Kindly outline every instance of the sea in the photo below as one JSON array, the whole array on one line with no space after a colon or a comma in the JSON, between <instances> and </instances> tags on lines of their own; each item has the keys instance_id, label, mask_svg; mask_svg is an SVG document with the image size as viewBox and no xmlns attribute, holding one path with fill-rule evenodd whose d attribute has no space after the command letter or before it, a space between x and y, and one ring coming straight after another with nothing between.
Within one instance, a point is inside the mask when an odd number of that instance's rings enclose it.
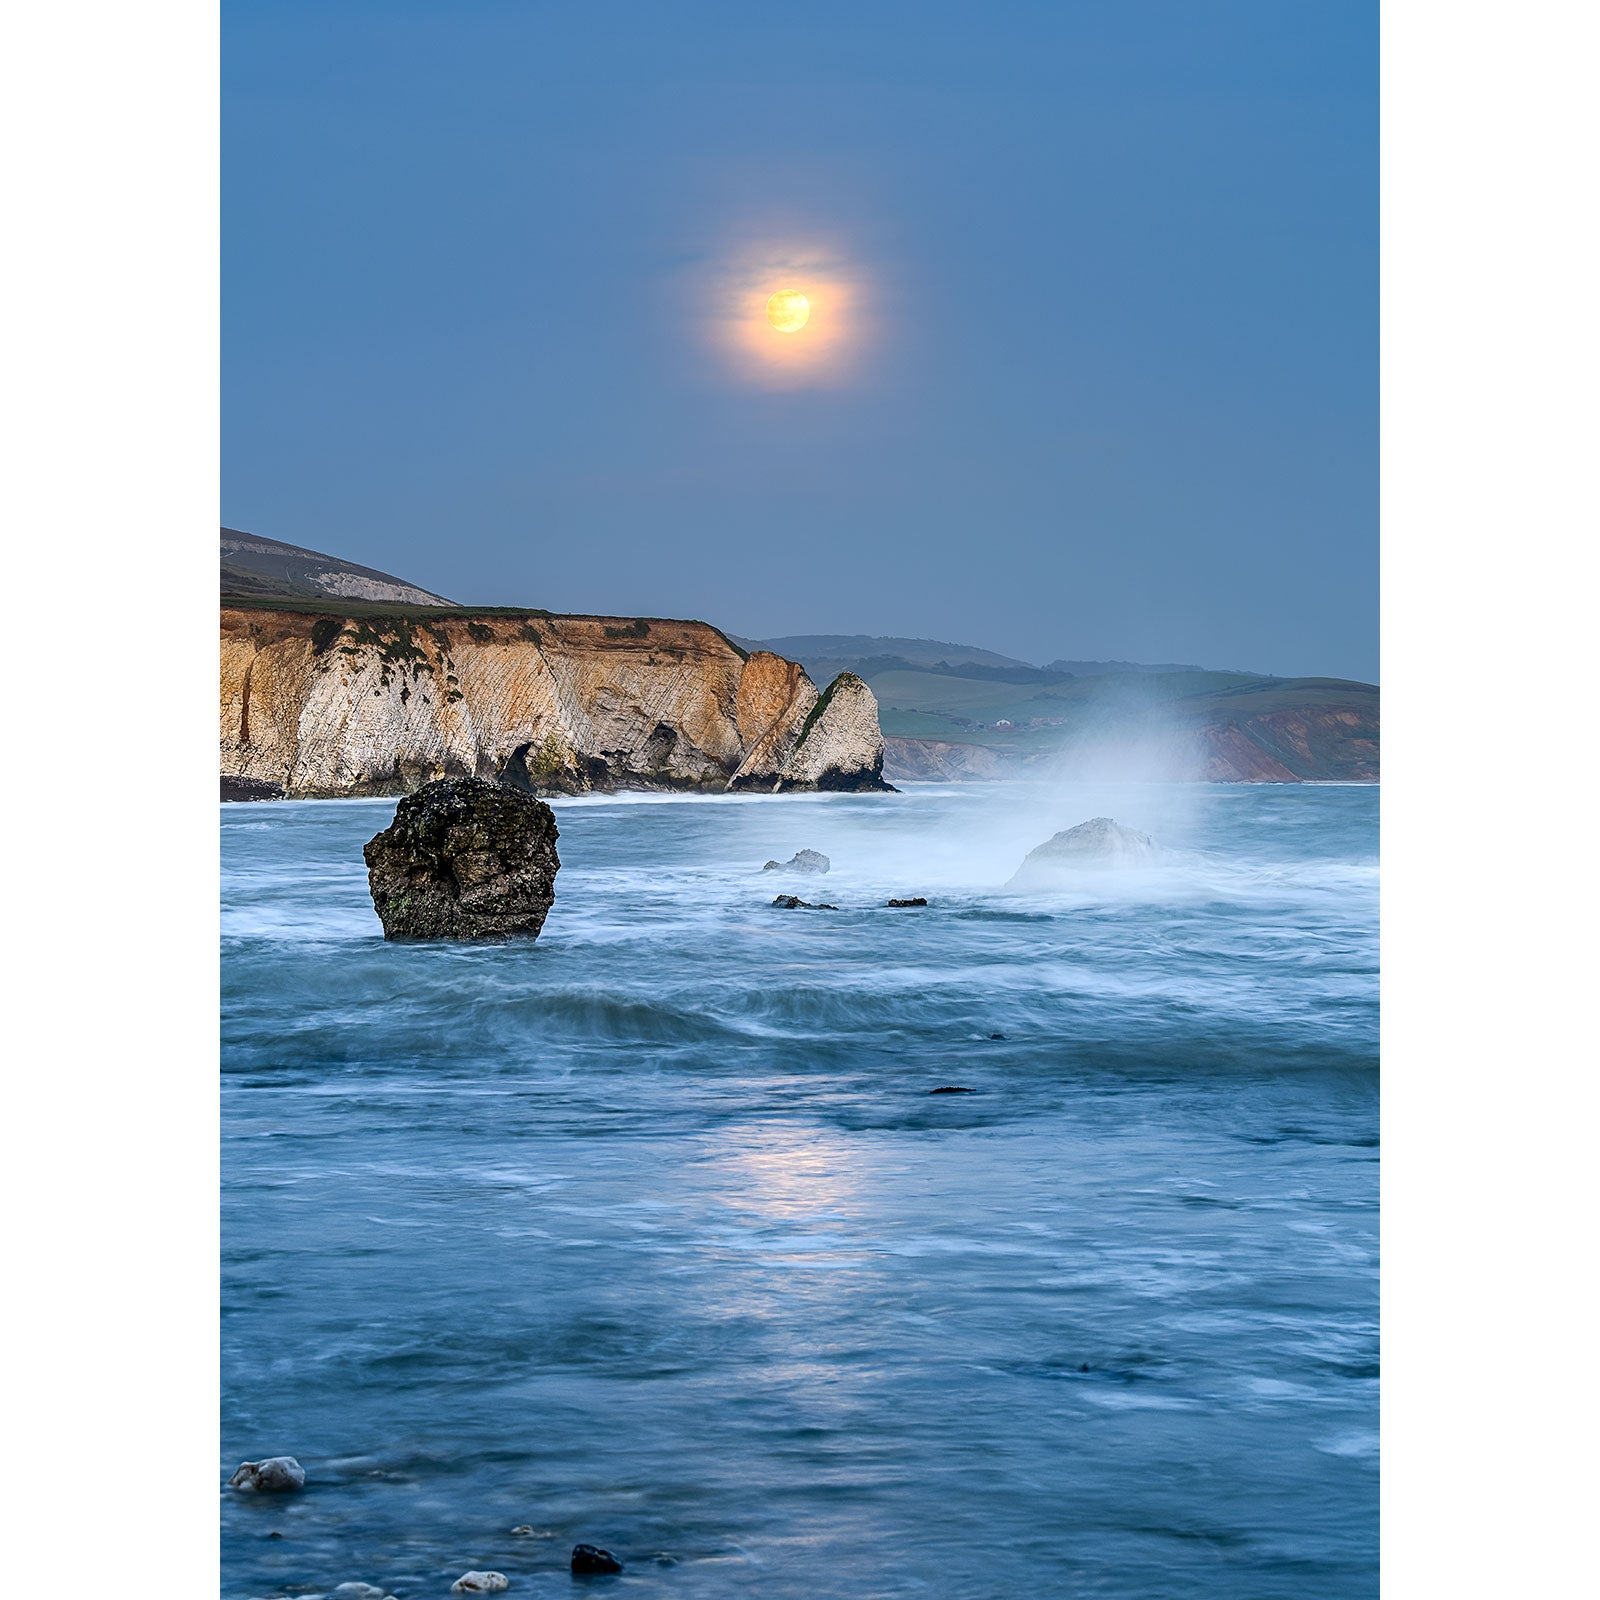
<instances>
[{"instance_id":1,"label":"sea","mask_svg":"<svg viewBox=\"0 0 1600 1600\"><path fill-rule=\"evenodd\" d=\"M308 1474L300 1495L220 1494L225 1596L316 1596L345 1583L440 1600L469 1569L505 1573L513 1597L596 1591L677 1597L1216 1597L1222 1600L1341 1600L1378 1594L1378 793L1374 786L1036 782L819 796L590 796L554 801L562 863L553 910L537 942L386 944L367 891L362 845L391 820L393 799L222 806L222 1401L219 1486L241 1461L293 1454ZM1024 855L1055 832L1100 815L1149 833L1163 849L1155 867L1085 874L1045 894L1006 888ZM620 1576L574 1580L568 1558L579 1541L605 1547L625 1564ZM805 847L831 858L825 877L762 870ZM834 910L775 907L789 893Z\"/></svg>"}]
</instances>

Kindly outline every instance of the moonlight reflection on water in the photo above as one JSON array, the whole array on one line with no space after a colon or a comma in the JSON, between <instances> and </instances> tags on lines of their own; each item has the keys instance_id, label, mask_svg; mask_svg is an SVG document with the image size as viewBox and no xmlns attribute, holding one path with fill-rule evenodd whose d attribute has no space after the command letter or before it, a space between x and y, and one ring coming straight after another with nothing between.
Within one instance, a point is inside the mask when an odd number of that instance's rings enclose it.
<instances>
[{"instance_id":1,"label":"moonlight reflection on water","mask_svg":"<svg viewBox=\"0 0 1600 1600\"><path fill-rule=\"evenodd\" d=\"M1376 790L1359 788L1014 787L812 799L625 797L559 803L564 868L541 940L503 947L385 946L366 894L360 845L388 821L393 802L316 802L224 807L224 1477L242 1460L293 1452L309 1473L302 1496L223 1500L225 1594L242 1598L355 1581L439 1594L468 1566L505 1571L518 1591L570 1593L565 1557L576 1541L604 1544L629 1564L620 1583L683 1596L1036 1595L1368 1596L1377 1593ZM1149 832L1174 852L1160 872L1040 898L1000 892L1025 853L1055 831L1100 814ZM778 911L762 864L807 845L831 856L827 912ZM927 894L926 910L886 910L903 894Z\"/></svg>"}]
</instances>

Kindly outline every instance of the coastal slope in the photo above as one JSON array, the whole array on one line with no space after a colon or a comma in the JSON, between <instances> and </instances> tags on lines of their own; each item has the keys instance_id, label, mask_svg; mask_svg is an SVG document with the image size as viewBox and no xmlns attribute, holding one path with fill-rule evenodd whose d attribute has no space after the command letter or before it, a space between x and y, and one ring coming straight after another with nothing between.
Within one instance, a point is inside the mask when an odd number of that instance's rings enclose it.
<instances>
[{"instance_id":1,"label":"coastal slope","mask_svg":"<svg viewBox=\"0 0 1600 1600\"><path fill-rule=\"evenodd\" d=\"M869 680L881 705L890 780L980 781L1061 772L1223 782L1375 782L1380 773L1380 691L1373 685L1334 679L1282 679L1214 673L1066 676L1042 686L895 670Z\"/></svg>"},{"instance_id":2,"label":"coastal slope","mask_svg":"<svg viewBox=\"0 0 1600 1600\"><path fill-rule=\"evenodd\" d=\"M910 637L815 634L737 643L794 657L818 683L848 671L866 683L876 700L887 745L885 771L893 781L970 782L1069 773L1230 782L1366 782L1379 780L1379 689L1373 684L1333 678L1288 678L1235 669L1115 660L1058 659L1040 667L971 645Z\"/></svg>"},{"instance_id":3,"label":"coastal slope","mask_svg":"<svg viewBox=\"0 0 1600 1600\"><path fill-rule=\"evenodd\" d=\"M555 615L540 612L359 604L329 610L307 602L224 599L221 615L220 755L223 778L241 792L307 797L401 794L442 776L475 776L547 794L622 789L767 791L882 788L883 743L871 689L848 674L820 694L802 667L764 650L748 654L704 622Z\"/></svg>"},{"instance_id":4,"label":"coastal slope","mask_svg":"<svg viewBox=\"0 0 1600 1600\"><path fill-rule=\"evenodd\" d=\"M335 598L395 602L412 605L449 606L451 602L394 575L275 539L225 527L220 530L221 588L223 595Z\"/></svg>"}]
</instances>

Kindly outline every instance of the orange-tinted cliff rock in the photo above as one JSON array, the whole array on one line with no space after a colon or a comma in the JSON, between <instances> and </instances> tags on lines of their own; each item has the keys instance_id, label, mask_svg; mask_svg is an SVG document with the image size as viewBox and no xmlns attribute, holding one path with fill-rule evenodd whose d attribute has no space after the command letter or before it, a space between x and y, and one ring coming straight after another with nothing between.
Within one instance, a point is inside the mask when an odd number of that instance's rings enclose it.
<instances>
[{"instance_id":1,"label":"orange-tinted cliff rock","mask_svg":"<svg viewBox=\"0 0 1600 1600\"><path fill-rule=\"evenodd\" d=\"M800 666L762 651L748 658L717 630L700 622L403 608L354 614L298 606L224 605L221 616L221 764L224 777L267 783L293 797L402 793L438 776L471 774L554 793L596 788L725 789L734 783L757 788L881 787L882 744L873 701L869 719L856 699L849 729L807 721L820 696Z\"/></svg>"}]
</instances>

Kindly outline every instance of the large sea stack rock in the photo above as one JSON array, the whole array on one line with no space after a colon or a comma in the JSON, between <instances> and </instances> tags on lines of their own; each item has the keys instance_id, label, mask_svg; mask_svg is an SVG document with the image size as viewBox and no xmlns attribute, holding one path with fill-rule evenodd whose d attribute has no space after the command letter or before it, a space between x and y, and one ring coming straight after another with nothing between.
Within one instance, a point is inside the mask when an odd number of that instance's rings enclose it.
<instances>
[{"instance_id":1,"label":"large sea stack rock","mask_svg":"<svg viewBox=\"0 0 1600 1600\"><path fill-rule=\"evenodd\" d=\"M1058 833L1028 854L1007 887L1048 887L1081 868L1109 868L1146 865L1156 860L1158 848L1150 837L1101 816Z\"/></svg>"},{"instance_id":2,"label":"large sea stack rock","mask_svg":"<svg viewBox=\"0 0 1600 1600\"><path fill-rule=\"evenodd\" d=\"M877 702L867 685L854 673L842 673L820 695L798 665L759 651L749 658L740 685L738 707L739 728L748 752L728 782L729 789L780 792L825 790L895 792L883 779L884 741L879 724Z\"/></svg>"},{"instance_id":3,"label":"large sea stack rock","mask_svg":"<svg viewBox=\"0 0 1600 1600\"><path fill-rule=\"evenodd\" d=\"M387 940L492 940L516 936L537 937L553 902L555 880L560 864L556 848L558 830L550 807L531 795L472 778L450 778L432 782L400 801L392 824L365 846L371 894Z\"/></svg>"},{"instance_id":4,"label":"large sea stack rock","mask_svg":"<svg viewBox=\"0 0 1600 1600\"><path fill-rule=\"evenodd\" d=\"M778 773L775 787L779 793L800 790L894 792L883 778L884 741L879 724L877 700L866 683L853 672L840 673L811 709L796 745Z\"/></svg>"}]
</instances>

